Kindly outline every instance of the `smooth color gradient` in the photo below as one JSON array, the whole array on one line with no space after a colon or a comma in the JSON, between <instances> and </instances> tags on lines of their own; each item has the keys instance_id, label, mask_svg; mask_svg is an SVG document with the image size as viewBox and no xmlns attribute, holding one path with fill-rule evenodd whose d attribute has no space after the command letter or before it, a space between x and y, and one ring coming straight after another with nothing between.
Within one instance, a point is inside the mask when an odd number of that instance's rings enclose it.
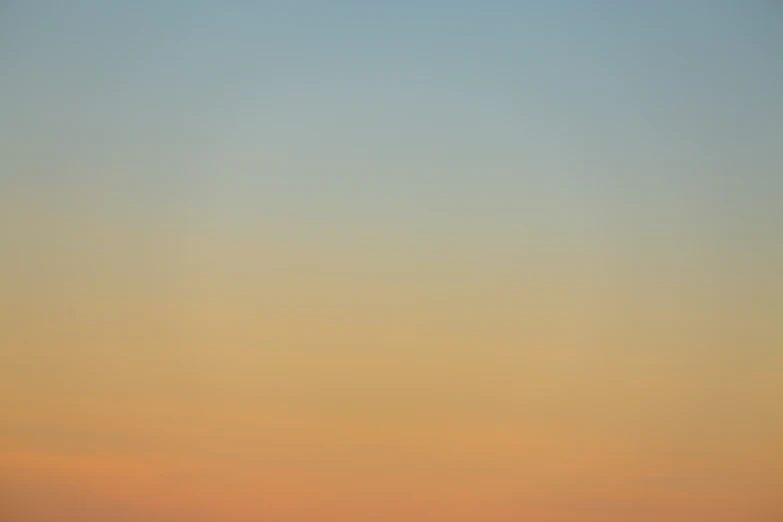
<instances>
[{"instance_id":1,"label":"smooth color gradient","mask_svg":"<svg viewBox=\"0 0 783 522\"><path fill-rule=\"evenodd\" d=\"M651 2L362 1L10 0L0 3L0 519L4 522L644 522L772 522L783 520L783 9L776 1L691 0Z\"/></svg>"}]
</instances>

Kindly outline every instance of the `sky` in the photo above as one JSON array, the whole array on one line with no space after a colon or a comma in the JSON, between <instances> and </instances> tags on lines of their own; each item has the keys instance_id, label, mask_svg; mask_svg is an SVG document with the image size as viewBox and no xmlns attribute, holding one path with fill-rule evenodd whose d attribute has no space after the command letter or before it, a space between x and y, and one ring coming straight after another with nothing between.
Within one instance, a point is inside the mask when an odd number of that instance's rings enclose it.
<instances>
[{"instance_id":1,"label":"sky","mask_svg":"<svg viewBox=\"0 0 783 522\"><path fill-rule=\"evenodd\" d=\"M9 0L0 5L0 468L0 514L10 522L363 521L566 522L609 521L768 522L782 515L783 439L783 240L783 8L771 1L551 2L447 1L185 1Z\"/></svg>"}]
</instances>

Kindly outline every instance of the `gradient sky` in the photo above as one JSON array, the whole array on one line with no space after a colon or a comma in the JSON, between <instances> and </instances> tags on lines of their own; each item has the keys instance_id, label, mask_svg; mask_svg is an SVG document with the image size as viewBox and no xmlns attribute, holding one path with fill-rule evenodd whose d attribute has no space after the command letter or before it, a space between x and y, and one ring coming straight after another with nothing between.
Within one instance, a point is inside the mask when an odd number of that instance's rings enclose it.
<instances>
[{"instance_id":1,"label":"gradient sky","mask_svg":"<svg viewBox=\"0 0 783 522\"><path fill-rule=\"evenodd\" d=\"M783 8L771 1L588 2L346 1L10 1L0 5L0 474L0 517L10 522L361 521L570 522L607 521L770 522L783 511L783 320Z\"/></svg>"}]
</instances>

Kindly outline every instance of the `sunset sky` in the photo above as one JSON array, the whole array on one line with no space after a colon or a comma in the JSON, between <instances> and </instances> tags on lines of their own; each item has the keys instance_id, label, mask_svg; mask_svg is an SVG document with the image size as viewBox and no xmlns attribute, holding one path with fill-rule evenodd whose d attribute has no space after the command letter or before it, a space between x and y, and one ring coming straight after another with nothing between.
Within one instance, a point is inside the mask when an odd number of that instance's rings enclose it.
<instances>
[{"instance_id":1,"label":"sunset sky","mask_svg":"<svg viewBox=\"0 0 783 522\"><path fill-rule=\"evenodd\" d=\"M783 520L783 8L775 1L737 0L508 2L452 0L346 1L12 0L0 3L0 521L5 522L772 522Z\"/></svg>"}]
</instances>

